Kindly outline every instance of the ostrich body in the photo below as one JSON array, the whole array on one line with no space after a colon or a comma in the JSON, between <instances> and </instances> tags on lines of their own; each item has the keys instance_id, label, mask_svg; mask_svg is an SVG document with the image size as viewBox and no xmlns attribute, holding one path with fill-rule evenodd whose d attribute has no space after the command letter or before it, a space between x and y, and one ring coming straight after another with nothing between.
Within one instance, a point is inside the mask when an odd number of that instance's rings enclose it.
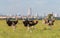
<instances>
[{"instance_id":1,"label":"ostrich body","mask_svg":"<svg viewBox=\"0 0 60 38\"><path fill-rule=\"evenodd\" d=\"M8 26L12 26L13 30L15 30L16 26L16 25L18 22L18 20L10 18L9 17L6 21L8 25Z\"/></svg>"}]
</instances>

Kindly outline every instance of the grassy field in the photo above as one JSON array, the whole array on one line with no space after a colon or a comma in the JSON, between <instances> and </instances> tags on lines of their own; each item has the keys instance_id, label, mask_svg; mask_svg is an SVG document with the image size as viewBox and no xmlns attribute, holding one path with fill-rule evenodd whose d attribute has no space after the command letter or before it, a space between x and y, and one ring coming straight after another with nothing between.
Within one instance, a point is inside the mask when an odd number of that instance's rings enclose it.
<instances>
[{"instance_id":1,"label":"grassy field","mask_svg":"<svg viewBox=\"0 0 60 38\"><path fill-rule=\"evenodd\" d=\"M41 20L39 20L39 22L36 26L37 29L32 29L32 33L28 31L27 30L24 26L21 19L20 21L19 19L19 24L18 22L17 27L15 31L13 31L13 29L7 25L5 20L0 20L0 38L60 38L60 20L56 20L54 25L51 29L51 30L48 28L51 28L47 25L43 24ZM45 30L44 31L45 26L47 29Z\"/></svg>"}]
</instances>

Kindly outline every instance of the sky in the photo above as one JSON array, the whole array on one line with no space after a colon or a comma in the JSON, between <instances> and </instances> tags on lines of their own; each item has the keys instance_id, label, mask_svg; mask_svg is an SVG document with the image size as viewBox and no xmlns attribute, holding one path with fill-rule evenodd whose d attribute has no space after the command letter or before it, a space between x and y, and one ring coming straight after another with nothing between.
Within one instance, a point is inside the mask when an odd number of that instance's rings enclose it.
<instances>
[{"instance_id":1,"label":"sky","mask_svg":"<svg viewBox=\"0 0 60 38\"><path fill-rule=\"evenodd\" d=\"M39 16L40 14L40 16L46 14L52 13L53 12L55 14L60 14L60 0L0 0L0 14L11 15L19 14L22 15L27 15L28 8L31 8L32 12L32 15L36 15L37 12Z\"/></svg>"}]
</instances>

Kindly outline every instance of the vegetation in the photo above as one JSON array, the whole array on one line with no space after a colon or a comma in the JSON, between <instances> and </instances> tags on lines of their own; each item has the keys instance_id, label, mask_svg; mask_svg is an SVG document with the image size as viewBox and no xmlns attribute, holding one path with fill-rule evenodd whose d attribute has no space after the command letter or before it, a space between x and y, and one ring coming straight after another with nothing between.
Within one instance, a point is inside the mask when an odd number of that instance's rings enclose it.
<instances>
[{"instance_id":1,"label":"vegetation","mask_svg":"<svg viewBox=\"0 0 60 38\"><path fill-rule=\"evenodd\" d=\"M25 28L22 22L22 20L19 20L19 22L16 27L16 29L17 30L13 31L12 27L10 27L7 25L5 20L0 20L0 38L60 38L60 20L56 20L54 24L51 28L47 25L42 23L42 21L40 19L39 22L36 26L36 29L32 29L31 28L32 32L27 31L26 26ZM46 29L45 30L45 28L46 28Z\"/></svg>"}]
</instances>

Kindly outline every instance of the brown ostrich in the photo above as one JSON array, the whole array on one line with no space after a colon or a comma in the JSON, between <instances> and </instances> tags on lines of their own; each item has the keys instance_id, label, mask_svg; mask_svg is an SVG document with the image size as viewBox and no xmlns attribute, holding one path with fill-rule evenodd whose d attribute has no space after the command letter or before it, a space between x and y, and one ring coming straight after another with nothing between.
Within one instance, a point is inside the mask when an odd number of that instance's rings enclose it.
<instances>
[{"instance_id":1,"label":"brown ostrich","mask_svg":"<svg viewBox=\"0 0 60 38\"><path fill-rule=\"evenodd\" d=\"M43 21L45 24L49 25L50 29L49 27L50 30L54 24L55 20L54 16L52 15L54 14L48 14L48 15ZM46 26L44 29L46 30Z\"/></svg>"},{"instance_id":2,"label":"brown ostrich","mask_svg":"<svg viewBox=\"0 0 60 38\"><path fill-rule=\"evenodd\" d=\"M49 26L54 25L55 19L53 15L54 14L48 14L48 15L44 20L45 24L48 24Z\"/></svg>"}]
</instances>

